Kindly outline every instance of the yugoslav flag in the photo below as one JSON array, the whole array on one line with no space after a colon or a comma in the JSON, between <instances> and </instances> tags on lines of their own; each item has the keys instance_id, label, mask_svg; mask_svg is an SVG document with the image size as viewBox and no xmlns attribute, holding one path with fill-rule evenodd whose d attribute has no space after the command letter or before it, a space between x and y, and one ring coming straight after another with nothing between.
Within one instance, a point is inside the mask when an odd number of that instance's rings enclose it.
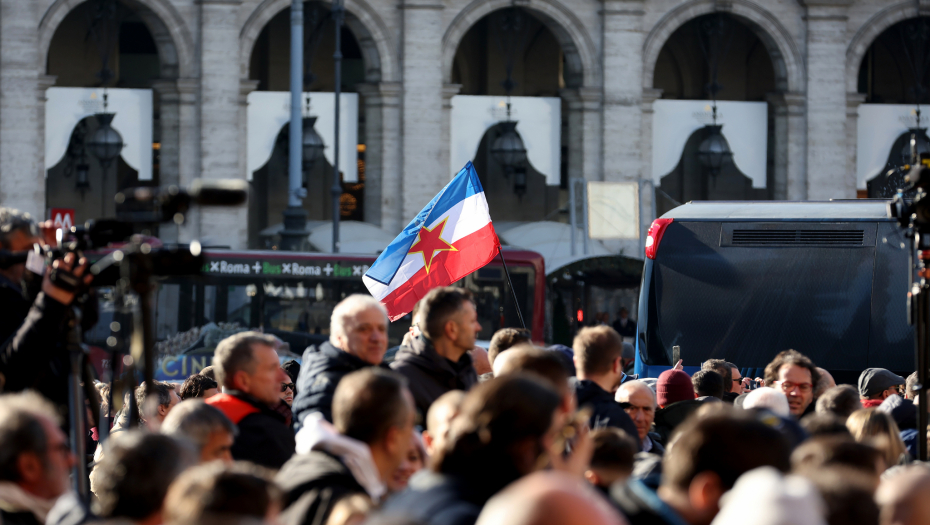
<instances>
[{"instance_id":1,"label":"yugoslav flag","mask_svg":"<svg viewBox=\"0 0 930 525\"><path fill-rule=\"evenodd\" d=\"M484 266L498 254L500 243L492 225L484 192L473 164L469 162L441 192L431 200L382 253L365 274L363 280L370 293L385 305L392 321L402 317L412 310L415 304L433 288L452 284L472 272Z\"/></svg>"}]
</instances>

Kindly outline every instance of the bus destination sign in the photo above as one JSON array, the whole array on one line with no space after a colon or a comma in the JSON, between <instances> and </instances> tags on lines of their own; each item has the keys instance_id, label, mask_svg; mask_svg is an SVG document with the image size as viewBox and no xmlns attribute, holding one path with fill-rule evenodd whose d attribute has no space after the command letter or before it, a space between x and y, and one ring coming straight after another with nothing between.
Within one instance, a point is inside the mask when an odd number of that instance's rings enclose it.
<instances>
[{"instance_id":1,"label":"bus destination sign","mask_svg":"<svg viewBox=\"0 0 930 525\"><path fill-rule=\"evenodd\" d=\"M312 261L308 263L298 262L273 261L257 259L246 259L238 258L234 260L212 259L208 257L202 269L203 275L228 276L272 276L280 278L290 278L317 277L331 279L360 279L369 268L368 264L339 262L335 261Z\"/></svg>"}]
</instances>

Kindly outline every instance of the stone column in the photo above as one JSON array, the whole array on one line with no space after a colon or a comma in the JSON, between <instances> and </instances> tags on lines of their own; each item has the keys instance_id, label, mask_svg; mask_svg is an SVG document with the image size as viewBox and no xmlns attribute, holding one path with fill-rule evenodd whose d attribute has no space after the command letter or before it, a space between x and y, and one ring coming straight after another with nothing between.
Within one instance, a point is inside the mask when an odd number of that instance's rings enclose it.
<instances>
[{"instance_id":1,"label":"stone column","mask_svg":"<svg viewBox=\"0 0 930 525\"><path fill-rule=\"evenodd\" d=\"M807 199L818 199L853 197L844 181L847 177L846 140L846 104L845 75L847 11L853 0L801 0L806 8L807 38L807 167Z\"/></svg>"},{"instance_id":2,"label":"stone column","mask_svg":"<svg viewBox=\"0 0 930 525\"><path fill-rule=\"evenodd\" d=\"M438 193L448 180L448 164L442 165L442 149L449 146L442 144L443 89L441 48L443 21L442 16L443 2L436 0L402 0L400 5L402 20L402 73L403 83L402 98L402 168L403 194L402 217L409 221Z\"/></svg>"},{"instance_id":3,"label":"stone column","mask_svg":"<svg viewBox=\"0 0 930 525\"><path fill-rule=\"evenodd\" d=\"M867 94L856 93L847 93L846 132L847 158L847 175L844 181L847 187L846 189L849 194L856 197L858 193L857 180L857 156L858 134L858 109L861 104L865 102Z\"/></svg>"},{"instance_id":4,"label":"stone column","mask_svg":"<svg viewBox=\"0 0 930 525\"><path fill-rule=\"evenodd\" d=\"M591 181L603 180L603 172L601 168L601 114L601 89L589 87L563 89L560 94L568 103L568 124L569 134L568 147L569 151L568 172L570 178L579 177Z\"/></svg>"},{"instance_id":5,"label":"stone column","mask_svg":"<svg viewBox=\"0 0 930 525\"><path fill-rule=\"evenodd\" d=\"M783 93L787 114L787 200L804 200L809 198L808 165L808 159L809 145L807 139L808 126L805 113L807 103L804 95L800 93Z\"/></svg>"},{"instance_id":6,"label":"stone column","mask_svg":"<svg viewBox=\"0 0 930 525\"><path fill-rule=\"evenodd\" d=\"M242 160L241 127L239 49L238 13L241 0L199 0L201 4L201 25L202 43L201 47L200 120L200 177L207 179L234 178L245 179L245 169ZM200 212L200 233L206 245L219 246L228 246L233 249L244 249L247 245L248 228L247 224L247 206L237 207L214 207L202 208Z\"/></svg>"},{"instance_id":7,"label":"stone column","mask_svg":"<svg viewBox=\"0 0 930 525\"><path fill-rule=\"evenodd\" d=\"M152 87L154 92L158 95L160 111L159 116L160 129L159 170L159 181L161 185L180 185L179 171L180 125L180 96L177 81L173 79L161 79L153 82Z\"/></svg>"},{"instance_id":8,"label":"stone column","mask_svg":"<svg viewBox=\"0 0 930 525\"><path fill-rule=\"evenodd\" d=\"M183 187L188 187L194 179L200 176L201 169L199 156L200 144L200 132L198 124L197 93L199 86L199 80L190 78L177 79L175 84L177 92L178 143L177 150L177 181ZM187 242L201 238L199 210L193 210L188 216L185 225L181 226L178 234L179 242ZM166 231L164 227L159 231Z\"/></svg>"},{"instance_id":9,"label":"stone column","mask_svg":"<svg viewBox=\"0 0 930 525\"><path fill-rule=\"evenodd\" d=\"M44 119L44 92L48 85L40 86L39 77L40 73L36 66L40 61L37 52L38 3L19 0L0 0L0 204L17 208L44 220L46 213L44 153Z\"/></svg>"},{"instance_id":10,"label":"stone column","mask_svg":"<svg viewBox=\"0 0 930 525\"><path fill-rule=\"evenodd\" d=\"M642 215L640 223L641 239L645 238L652 220L656 218L655 183L652 178L652 163L654 102L661 98L662 90L654 88L643 89L641 102L642 120L641 135L642 135L640 155L641 161L642 178L644 182L641 186L640 194Z\"/></svg>"},{"instance_id":11,"label":"stone column","mask_svg":"<svg viewBox=\"0 0 930 525\"><path fill-rule=\"evenodd\" d=\"M444 84L442 93L443 99L442 119L441 158L441 162L444 170L447 175L447 181L453 177L462 166L455 167L450 166L451 144L451 108L452 110L451 98L458 94L462 88L461 84Z\"/></svg>"},{"instance_id":12,"label":"stone column","mask_svg":"<svg viewBox=\"0 0 930 525\"><path fill-rule=\"evenodd\" d=\"M603 177L605 181L634 181L639 183L643 175L641 150L643 146L642 121L643 73L643 0L602 0L603 34L602 68L604 89L603 114Z\"/></svg>"},{"instance_id":13,"label":"stone column","mask_svg":"<svg viewBox=\"0 0 930 525\"><path fill-rule=\"evenodd\" d=\"M767 95L766 100L772 108L773 118L774 166L773 186L770 190L773 200L787 200L788 177L787 173L788 161L788 108L782 92L774 92Z\"/></svg>"},{"instance_id":14,"label":"stone column","mask_svg":"<svg viewBox=\"0 0 930 525\"><path fill-rule=\"evenodd\" d=\"M399 83L382 82L375 84L359 84L358 89L363 101L365 114L365 221L380 226L387 231L399 233L404 225L401 208L403 200L400 155L400 109L401 87Z\"/></svg>"}]
</instances>

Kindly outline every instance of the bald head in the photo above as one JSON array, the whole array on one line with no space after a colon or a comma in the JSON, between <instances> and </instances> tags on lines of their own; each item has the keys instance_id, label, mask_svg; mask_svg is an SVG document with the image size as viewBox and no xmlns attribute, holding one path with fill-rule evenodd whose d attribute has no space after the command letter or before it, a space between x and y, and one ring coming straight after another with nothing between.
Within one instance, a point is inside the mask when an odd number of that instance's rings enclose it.
<instances>
[{"instance_id":1,"label":"bald head","mask_svg":"<svg viewBox=\"0 0 930 525\"><path fill-rule=\"evenodd\" d=\"M426 428L423 433L424 442L428 455L432 456L443 447L452 421L457 414L465 396L465 392L458 390L452 390L439 397L429 408L426 418Z\"/></svg>"},{"instance_id":2,"label":"bald head","mask_svg":"<svg viewBox=\"0 0 930 525\"><path fill-rule=\"evenodd\" d=\"M531 474L512 484L488 502L479 516L476 525L495 525L505 523L509 525L625 525L626 521L600 496L589 486L580 480L563 473L548 471Z\"/></svg>"},{"instance_id":3,"label":"bald head","mask_svg":"<svg viewBox=\"0 0 930 525\"><path fill-rule=\"evenodd\" d=\"M615 400L619 403L627 403L630 397L638 395L650 398L654 406L657 402L655 392L644 382L636 380L632 380L622 384L618 389L615 395Z\"/></svg>"},{"instance_id":4,"label":"bald head","mask_svg":"<svg viewBox=\"0 0 930 525\"><path fill-rule=\"evenodd\" d=\"M818 398L825 392L831 388L837 386L834 378L828 371L820 367L815 367L821 376L814 388L814 399Z\"/></svg>"},{"instance_id":5,"label":"bald head","mask_svg":"<svg viewBox=\"0 0 930 525\"><path fill-rule=\"evenodd\" d=\"M621 384L615 395L615 399L630 417L637 429L639 439L641 443L645 443L647 436L653 425L657 404L656 394L647 384L641 381L635 380Z\"/></svg>"},{"instance_id":6,"label":"bald head","mask_svg":"<svg viewBox=\"0 0 930 525\"><path fill-rule=\"evenodd\" d=\"M743 403L743 409L760 408L764 408L782 417L788 417L790 413L787 397L781 391L768 387L761 387L748 394Z\"/></svg>"},{"instance_id":7,"label":"bald head","mask_svg":"<svg viewBox=\"0 0 930 525\"><path fill-rule=\"evenodd\" d=\"M918 465L906 469L901 473L882 481L876 493L876 501L881 507L880 521L881 525L923 525L927 523L930 515L930 471L927 467Z\"/></svg>"}]
</instances>

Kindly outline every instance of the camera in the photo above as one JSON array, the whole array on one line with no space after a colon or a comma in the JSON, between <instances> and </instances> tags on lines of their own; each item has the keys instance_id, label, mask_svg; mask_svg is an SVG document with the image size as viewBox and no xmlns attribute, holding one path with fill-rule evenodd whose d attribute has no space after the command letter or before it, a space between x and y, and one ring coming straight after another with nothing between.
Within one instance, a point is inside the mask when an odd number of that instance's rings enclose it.
<instances>
[{"instance_id":1,"label":"camera","mask_svg":"<svg viewBox=\"0 0 930 525\"><path fill-rule=\"evenodd\" d=\"M926 196L930 186L930 155L925 153L920 155L919 161L912 167L904 178L905 187L899 189L892 201L887 204L887 216L896 220L902 228L912 228L919 233L925 233L930 231L930 199Z\"/></svg>"}]
</instances>

